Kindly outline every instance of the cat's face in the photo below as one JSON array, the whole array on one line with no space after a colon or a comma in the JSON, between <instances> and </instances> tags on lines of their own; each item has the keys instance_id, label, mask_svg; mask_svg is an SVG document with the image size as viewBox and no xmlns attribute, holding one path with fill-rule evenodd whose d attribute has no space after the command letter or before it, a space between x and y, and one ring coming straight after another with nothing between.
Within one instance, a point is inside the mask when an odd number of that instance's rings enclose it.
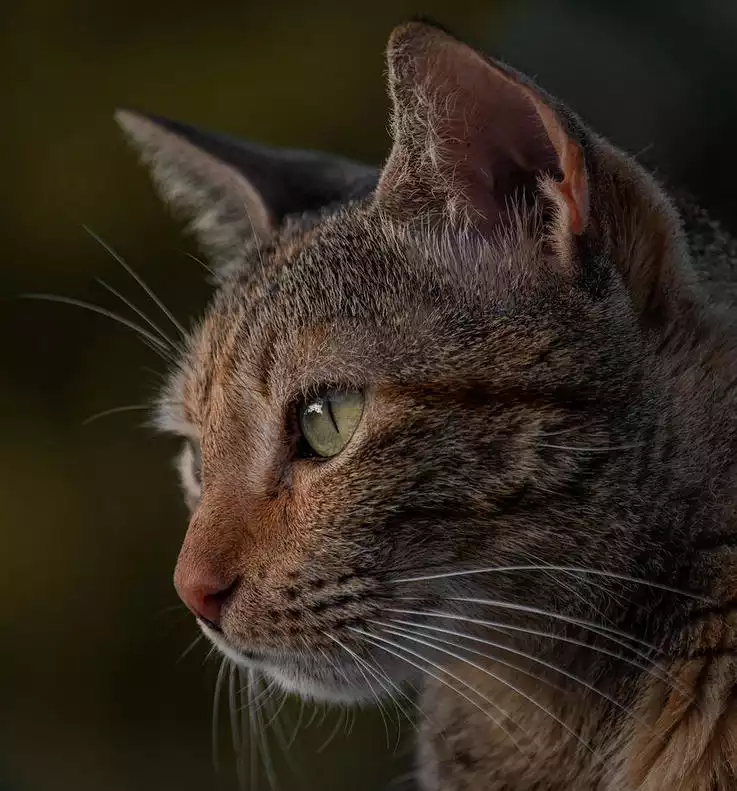
<instances>
[{"instance_id":1,"label":"cat's face","mask_svg":"<svg viewBox=\"0 0 737 791\"><path fill-rule=\"evenodd\" d=\"M216 629L202 620L204 631L228 654L257 664L288 687L312 695L369 696L365 673L347 649L363 654L367 647L350 627L370 631L372 619L387 621L413 597L432 597L439 585L400 583L405 578L488 564L522 564L560 554L560 534L544 504L588 467L591 460L545 450L546 435L564 431L565 444L608 442L610 428L603 416L621 396L618 384L628 374L620 343L609 349L611 339L628 332L627 323L609 304L573 287L551 294L544 290L516 303L478 279L478 291L448 278L448 262L425 258L370 209L360 205L330 217L306 232L295 231L264 250L248 277L233 276L222 285L166 395L162 421L188 436L181 465L193 516L177 567L176 582L185 600L202 580L225 592ZM403 677L408 666L370 645L371 660ZM474 580L463 589L478 596L488 590L488 581ZM488 248L484 265L494 269L504 251ZM340 437L330 413L339 397L335 420L346 424L345 438ZM348 417L338 412L348 398Z\"/></svg>"},{"instance_id":2,"label":"cat's face","mask_svg":"<svg viewBox=\"0 0 737 791\"><path fill-rule=\"evenodd\" d=\"M291 152L284 167L302 167L297 199L266 152L241 148L224 157L226 140L212 142L185 128L128 115L123 122L151 153L165 187L197 209L198 227L224 266L217 290L161 400L160 424L186 438L179 466L192 517L177 564L174 584L208 636L229 657L256 667L304 696L364 698L412 674L413 664L375 636L377 625L456 595L514 597L530 580L509 575L441 576L449 572L479 567L586 562L598 548L597 513L587 525L588 496L594 497L603 456L576 450L620 442L625 433L637 386L642 330L636 295L597 223L598 253L584 232L598 221L581 149L532 90L435 29L413 24L396 33L390 51L395 107L395 148L379 179L357 166L320 170L321 187L311 186L315 161ZM485 109L473 94L459 121L451 112L486 79L498 88L494 108L509 106L508 118L474 164ZM448 71L457 84L441 118L429 90L448 85ZM301 207L312 215L281 221ZM314 213L341 196L350 200ZM424 121L425 137L410 125ZM544 584L530 596L546 596ZM621 241L632 254L633 239Z\"/></svg>"}]
</instances>

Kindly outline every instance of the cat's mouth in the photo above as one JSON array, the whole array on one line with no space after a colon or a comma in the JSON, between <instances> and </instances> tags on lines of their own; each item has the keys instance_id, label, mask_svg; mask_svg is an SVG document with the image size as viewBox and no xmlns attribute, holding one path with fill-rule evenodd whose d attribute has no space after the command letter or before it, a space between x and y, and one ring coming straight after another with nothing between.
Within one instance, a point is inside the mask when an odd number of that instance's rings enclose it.
<instances>
[{"instance_id":1,"label":"cat's mouth","mask_svg":"<svg viewBox=\"0 0 737 791\"><path fill-rule=\"evenodd\" d=\"M324 653L303 651L275 650L236 646L222 631L214 629L205 623L198 621L203 631L220 652L237 664L258 670L281 686L285 691L297 694L303 698L318 701L352 703L371 700L382 694L382 690L374 686L360 667L354 663L331 659Z\"/></svg>"}]
</instances>

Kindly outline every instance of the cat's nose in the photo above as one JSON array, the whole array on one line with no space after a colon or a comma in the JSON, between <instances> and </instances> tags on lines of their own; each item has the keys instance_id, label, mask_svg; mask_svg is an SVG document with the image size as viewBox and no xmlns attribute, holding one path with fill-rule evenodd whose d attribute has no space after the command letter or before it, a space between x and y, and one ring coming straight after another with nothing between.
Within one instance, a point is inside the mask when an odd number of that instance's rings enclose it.
<instances>
[{"instance_id":1,"label":"cat's nose","mask_svg":"<svg viewBox=\"0 0 737 791\"><path fill-rule=\"evenodd\" d=\"M237 584L237 580L222 580L208 579L195 574L191 575L176 573L175 578L175 587L178 594L184 603L195 616L213 628L219 628L223 606L231 596Z\"/></svg>"}]
</instances>

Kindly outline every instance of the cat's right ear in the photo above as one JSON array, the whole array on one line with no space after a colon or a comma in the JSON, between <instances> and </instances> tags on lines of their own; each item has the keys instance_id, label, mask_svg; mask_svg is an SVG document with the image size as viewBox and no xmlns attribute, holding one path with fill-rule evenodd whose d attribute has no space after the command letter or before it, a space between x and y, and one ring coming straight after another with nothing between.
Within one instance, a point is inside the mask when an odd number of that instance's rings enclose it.
<instances>
[{"instance_id":1,"label":"cat's right ear","mask_svg":"<svg viewBox=\"0 0 737 791\"><path fill-rule=\"evenodd\" d=\"M585 232L589 219L589 186L583 150L546 96L517 73L482 54L435 26L413 21L393 30L387 52L390 92L393 108L393 148L380 177L376 195L377 202L393 216L408 217L429 212L445 218L467 220L488 238L506 223L515 201L543 194L550 203L556 227L550 237L561 250L567 249L572 238Z\"/></svg>"},{"instance_id":2,"label":"cat's right ear","mask_svg":"<svg viewBox=\"0 0 737 791\"><path fill-rule=\"evenodd\" d=\"M232 264L251 242L265 240L277 230L286 216L316 210L333 203L350 199L371 188L377 177L376 169L338 157L317 152L271 148L207 132L182 123L121 109L116 112L115 118L151 169L155 185L173 208L191 221L191 229L214 265Z\"/></svg>"}]
</instances>

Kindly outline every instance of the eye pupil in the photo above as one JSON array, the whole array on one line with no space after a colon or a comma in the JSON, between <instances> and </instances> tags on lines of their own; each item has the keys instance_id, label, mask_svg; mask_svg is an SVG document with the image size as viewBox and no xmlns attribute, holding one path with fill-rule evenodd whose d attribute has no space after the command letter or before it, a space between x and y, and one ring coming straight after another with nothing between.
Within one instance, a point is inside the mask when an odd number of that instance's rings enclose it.
<instances>
[{"instance_id":1,"label":"eye pupil","mask_svg":"<svg viewBox=\"0 0 737 791\"><path fill-rule=\"evenodd\" d=\"M347 445L359 423L363 411L364 397L359 391L340 391L327 389L320 392L314 397L300 401L297 406L297 417L302 438L300 455L304 457L320 457L327 458L337 455Z\"/></svg>"}]
</instances>

